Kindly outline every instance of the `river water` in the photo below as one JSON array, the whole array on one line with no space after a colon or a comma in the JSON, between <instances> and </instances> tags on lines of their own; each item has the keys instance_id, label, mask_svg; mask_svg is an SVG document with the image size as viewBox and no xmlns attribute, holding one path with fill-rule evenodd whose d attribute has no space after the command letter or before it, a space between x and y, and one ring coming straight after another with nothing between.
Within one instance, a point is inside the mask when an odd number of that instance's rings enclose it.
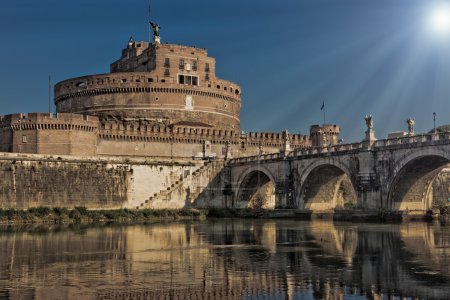
<instances>
[{"instance_id":1,"label":"river water","mask_svg":"<svg viewBox=\"0 0 450 300\"><path fill-rule=\"evenodd\" d=\"M450 299L450 227L424 223L386 224L361 224L318 221L239 220L231 219L199 222L164 223L151 225L57 228L0 228L0 299L217 299L445 299Z\"/></svg>"}]
</instances>

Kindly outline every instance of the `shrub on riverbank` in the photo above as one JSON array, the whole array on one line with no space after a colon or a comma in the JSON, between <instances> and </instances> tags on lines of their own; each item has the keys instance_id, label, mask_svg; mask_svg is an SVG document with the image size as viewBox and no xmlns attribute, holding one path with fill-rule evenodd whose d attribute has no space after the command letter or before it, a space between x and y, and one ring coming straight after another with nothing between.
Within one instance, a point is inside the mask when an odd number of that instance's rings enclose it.
<instances>
[{"instance_id":1,"label":"shrub on riverbank","mask_svg":"<svg viewBox=\"0 0 450 300\"><path fill-rule=\"evenodd\" d=\"M32 223L55 224L86 223L106 223L110 222L129 223L137 223L161 220L180 220L193 219L197 220L204 219L206 215L205 211L194 209L178 209L170 210L166 209L160 210L145 209L141 210L119 209L113 210L89 210L84 207L77 207L70 209L57 207L53 208L45 207L38 207L26 210L0 209L0 223L5 224L23 224Z\"/></svg>"}]
</instances>

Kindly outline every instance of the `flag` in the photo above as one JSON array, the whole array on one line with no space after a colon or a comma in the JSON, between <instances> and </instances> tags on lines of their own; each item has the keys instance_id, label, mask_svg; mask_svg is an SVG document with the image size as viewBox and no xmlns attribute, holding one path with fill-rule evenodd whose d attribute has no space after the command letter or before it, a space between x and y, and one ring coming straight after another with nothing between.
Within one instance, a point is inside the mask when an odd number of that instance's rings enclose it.
<instances>
[{"instance_id":1,"label":"flag","mask_svg":"<svg viewBox=\"0 0 450 300\"><path fill-rule=\"evenodd\" d=\"M322 110L325 108L325 104L324 101L321 107L321 111Z\"/></svg>"}]
</instances>

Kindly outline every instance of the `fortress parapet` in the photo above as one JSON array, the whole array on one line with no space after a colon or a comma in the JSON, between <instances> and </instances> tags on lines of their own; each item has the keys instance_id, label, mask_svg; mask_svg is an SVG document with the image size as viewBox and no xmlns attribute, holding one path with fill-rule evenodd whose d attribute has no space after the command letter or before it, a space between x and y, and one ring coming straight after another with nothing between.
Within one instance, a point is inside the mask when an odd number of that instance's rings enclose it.
<instances>
[{"instance_id":1,"label":"fortress parapet","mask_svg":"<svg viewBox=\"0 0 450 300\"><path fill-rule=\"evenodd\" d=\"M283 134L262 132L242 133L233 130L219 129L208 127L204 127L202 123L181 122L174 125L153 124L144 120L139 121L131 120L126 121L116 120L109 120L100 124L98 154L103 155L112 155L111 150L117 155L148 156L163 156L172 153L172 157L191 157L202 151L203 146L205 142L210 143L212 148L211 152L215 153L217 157L223 157L227 151L224 147L228 147L234 157L259 154L260 149L265 153L277 153L283 148L285 141ZM309 137L295 134L290 136L290 143L297 148L304 148L309 146Z\"/></svg>"},{"instance_id":2,"label":"fortress parapet","mask_svg":"<svg viewBox=\"0 0 450 300\"><path fill-rule=\"evenodd\" d=\"M97 117L72 114L59 113L55 115L48 113L31 113L27 114L13 114L4 116L0 116L0 137L3 142L0 145L0 151L5 152L47 154L70 155L91 156L96 155L98 128L99 121Z\"/></svg>"},{"instance_id":3,"label":"fortress parapet","mask_svg":"<svg viewBox=\"0 0 450 300\"><path fill-rule=\"evenodd\" d=\"M312 125L310 128L310 132L311 146L316 147L321 147L326 146L335 145L339 144L340 138L340 128L338 125L330 124L325 124L321 125Z\"/></svg>"}]
</instances>

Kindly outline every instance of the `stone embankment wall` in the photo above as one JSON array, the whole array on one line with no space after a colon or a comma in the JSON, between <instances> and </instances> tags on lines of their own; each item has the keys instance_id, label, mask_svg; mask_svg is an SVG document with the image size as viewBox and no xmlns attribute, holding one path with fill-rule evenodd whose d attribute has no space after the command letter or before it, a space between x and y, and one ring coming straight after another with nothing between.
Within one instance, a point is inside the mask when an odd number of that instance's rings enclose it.
<instances>
[{"instance_id":1,"label":"stone embankment wall","mask_svg":"<svg viewBox=\"0 0 450 300\"><path fill-rule=\"evenodd\" d=\"M170 199L162 197L157 199L157 204L148 203L150 197L172 189L184 179L188 178L181 188L186 188L194 182L210 183L210 177L217 174L206 170L205 161L178 162L147 160L118 160L114 158L76 158L68 156L61 157L38 155L0 153L0 208L26 209L40 206L72 208L76 206L83 206L89 209L112 209L140 207L141 203L146 203L146 207L159 208L181 208L187 206L196 206L195 201L188 201L197 192L178 189L178 193L171 193Z\"/></svg>"},{"instance_id":2,"label":"stone embankment wall","mask_svg":"<svg viewBox=\"0 0 450 300\"><path fill-rule=\"evenodd\" d=\"M434 207L444 207L449 205L450 201L450 168L445 168L439 174L436 178L433 183L432 190L432 194Z\"/></svg>"}]
</instances>

